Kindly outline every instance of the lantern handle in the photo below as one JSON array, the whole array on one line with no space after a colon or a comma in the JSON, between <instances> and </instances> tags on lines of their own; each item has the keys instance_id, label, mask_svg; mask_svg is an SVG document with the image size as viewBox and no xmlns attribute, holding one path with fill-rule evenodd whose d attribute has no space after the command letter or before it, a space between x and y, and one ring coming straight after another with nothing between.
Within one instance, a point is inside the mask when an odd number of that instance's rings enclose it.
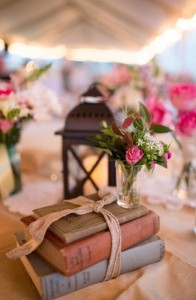
<instances>
[{"instance_id":1,"label":"lantern handle","mask_svg":"<svg viewBox=\"0 0 196 300\"><path fill-rule=\"evenodd\" d=\"M105 84L98 82L93 82L89 87L87 91L86 91L81 95L79 97L79 101L84 102L89 102L94 103L101 102L105 102L108 100L112 93L112 90L108 88ZM104 95L103 88L107 90L107 95ZM103 87L102 90L97 87L99 86Z\"/></svg>"}]
</instances>

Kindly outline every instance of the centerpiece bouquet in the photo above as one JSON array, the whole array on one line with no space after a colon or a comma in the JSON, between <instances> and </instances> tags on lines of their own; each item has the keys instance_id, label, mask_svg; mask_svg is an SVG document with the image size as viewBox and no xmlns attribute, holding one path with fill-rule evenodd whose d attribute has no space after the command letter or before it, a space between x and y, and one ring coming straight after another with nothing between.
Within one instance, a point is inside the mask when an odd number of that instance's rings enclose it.
<instances>
[{"instance_id":1,"label":"centerpiece bouquet","mask_svg":"<svg viewBox=\"0 0 196 300\"><path fill-rule=\"evenodd\" d=\"M157 165L167 168L167 162L171 156L171 152L169 151L170 145L158 140L155 135L157 133L166 133L172 130L166 126L152 123L150 113L144 104L140 102L139 105L139 112L136 112L127 107L124 108L122 112L122 120L118 123L114 121L109 126L104 120L101 124L101 134L95 135L91 138L97 147L108 153L111 159L115 161L116 169L117 197L117 203L121 206L126 208L131 207L137 207L139 203L139 195L137 187L137 176L143 166L151 173Z\"/></svg>"},{"instance_id":2,"label":"centerpiece bouquet","mask_svg":"<svg viewBox=\"0 0 196 300\"><path fill-rule=\"evenodd\" d=\"M20 139L21 133L24 123L31 119L36 120L46 120L52 113L60 113L60 105L56 94L51 90L38 83L37 79L49 69L51 65L50 64L33 71L27 76L22 76L12 75L10 81L0 81L0 166L1 164L0 173L0 198L4 198L10 194L20 190L21 186L20 157L17 151L16 146Z\"/></svg>"}]
</instances>

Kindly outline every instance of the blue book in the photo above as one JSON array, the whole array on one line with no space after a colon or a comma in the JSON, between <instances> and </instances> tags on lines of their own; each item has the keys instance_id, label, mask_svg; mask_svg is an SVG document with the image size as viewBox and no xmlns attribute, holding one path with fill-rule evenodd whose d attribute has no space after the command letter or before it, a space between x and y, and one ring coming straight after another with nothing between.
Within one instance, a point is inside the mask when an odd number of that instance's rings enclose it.
<instances>
[{"instance_id":1,"label":"blue book","mask_svg":"<svg viewBox=\"0 0 196 300\"><path fill-rule=\"evenodd\" d=\"M62 296L103 281L104 279L107 268L108 260L104 260L84 270L69 277L65 277L62 273L55 272L35 251L27 256L21 256L20 258L23 265L43 300L59 299L58 297ZM160 261L163 258L165 249L164 241L155 235L150 238L127 250L122 251L121 262L121 274L129 272L150 264ZM15 233L16 242L18 246L23 244L24 238L24 233Z\"/></svg>"}]
</instances>

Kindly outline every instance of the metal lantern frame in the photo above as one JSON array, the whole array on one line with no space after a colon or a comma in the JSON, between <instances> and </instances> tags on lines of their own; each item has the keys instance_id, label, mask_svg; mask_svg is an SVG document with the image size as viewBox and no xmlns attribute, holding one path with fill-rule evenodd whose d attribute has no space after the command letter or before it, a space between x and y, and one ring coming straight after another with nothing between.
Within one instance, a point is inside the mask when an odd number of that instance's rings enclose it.
<instances>
[{"instance_id":1,"label":"metal lantern frame","mask_svg":"<svg viewBox=\"0 0 196 300\"><path fill-rule=\"evenodd\" d=\"M81 99L84 101L72 109L68 115L66 119L65 126L62 130L55 132L62 136L62 148L63 170L64 199L69 199L83 194L83 187L87 180L91 182L96 191L98 191L99 187L92 177L92 173L97 167L104 156L108 156L108 154L102 151L98 154L97 159L91 167L89 171L85 167L83 162L75 149L74 150L75 146L86 145L90 147L94 147L93 142L88 138L95 134L100 134L100 121L106 120L109 124L113 119L113 115L108 107L101 99L105 99L103 95L97 87L96 84L93 84L88 91L81 95ZM84 173L84 177L78 181L72 190L69 185L69 181L71 174L69 167L69 153L71 153L76 162L79 167ZM114 162L108 159L108 186L115 186L115 171ZM94 98L98 98L100 102L96 102ZM86 102L85 103L86 99L90 99L90 102Z\"/></svg>"}]
</instances>

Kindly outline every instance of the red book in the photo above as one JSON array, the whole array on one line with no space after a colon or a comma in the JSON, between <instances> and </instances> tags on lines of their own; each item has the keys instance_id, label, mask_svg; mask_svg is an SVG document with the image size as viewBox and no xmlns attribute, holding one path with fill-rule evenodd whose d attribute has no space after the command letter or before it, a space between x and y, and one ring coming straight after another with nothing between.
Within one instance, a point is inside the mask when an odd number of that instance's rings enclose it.
<instances>
[{"instance_id":1,"label":"red book","mask_svg":"<svg viewBox=\"0 0 196 300\"><path fill-rule=\"evenodd\" d=\"M108 230L97 233L70 243L66 244L52 233L48 230L42 243L35 251L54 268L67 276L70 276L95 264L101 261L109 258L111 249L111 236ZM122 244L122 251L127 249L150 237L158 232L160 227L160 220L158 215L151 211L146 215L122 224L121 223ZM32 216L28 216L21 219L22 222L28 226L31 223L36 219Z\"/></svg>"}]
</instances>

